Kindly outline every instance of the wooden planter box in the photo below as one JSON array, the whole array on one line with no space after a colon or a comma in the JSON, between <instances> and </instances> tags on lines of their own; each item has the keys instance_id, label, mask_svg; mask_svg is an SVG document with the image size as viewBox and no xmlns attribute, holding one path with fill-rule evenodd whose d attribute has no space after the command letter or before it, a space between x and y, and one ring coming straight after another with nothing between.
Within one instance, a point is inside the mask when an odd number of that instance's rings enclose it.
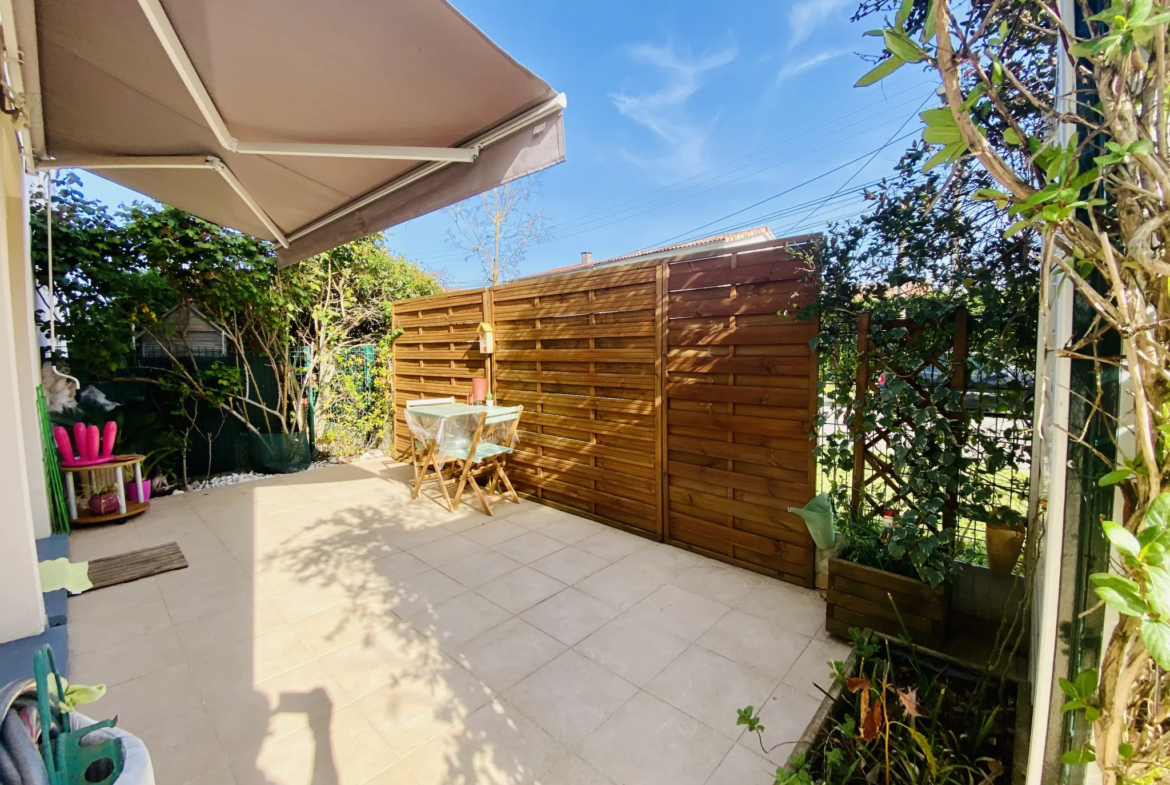
<instances>
[{"instance_id":1,"label":"wooden planter box","mask_svg":"<svg viewBox=\"0 0 1170 785\"><path fill-rule=\"evenodd\" d=\"M831 634L848 640L850 628L869 628L895 637L903 633L903 624L913 640L920 645L936 650L942 647L946 639L949 600L947 588L934 588L924 582L835 558L830 559L826 617L826 630ZM891 599L897 606L896 614Z\"/></svg>"}]
</instances>

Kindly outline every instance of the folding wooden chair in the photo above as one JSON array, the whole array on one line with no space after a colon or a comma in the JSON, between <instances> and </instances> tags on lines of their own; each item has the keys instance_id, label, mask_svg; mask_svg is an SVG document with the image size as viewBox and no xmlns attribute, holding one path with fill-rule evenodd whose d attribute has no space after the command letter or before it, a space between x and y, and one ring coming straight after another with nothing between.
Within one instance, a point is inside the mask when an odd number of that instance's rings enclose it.
<instances>
[{"instance_id":1,"label":"folding wooden chair","mask_svg":"<svg viewBox=\"0 0 1170 785\"><path fill-rule=\"evenodd\" d=\"M513 452L513 446L523 406L509 408L501 407L481 415L474 435L466 451L456 451L450 455L462 464L454 497L454 508L458 507L462 494L468 484L478 498L486 515L492 515L488 499L476 481L477 477L487 475L489 479L488 491L494 496L497 483L502 482L513 502L519 504L520 500L504 471L507 456ZM485 430L505 423L511 423L501 444L483 441Z\"/></svg>"},{"instance_id":2,"label":"folding wooden chair","mask_svg":"<svg viewBox=\"0 0 1170 785\"><path fill-rule=\"evenodd\" d=\"M410 438L411 444L411 458L416 487L414 497L417 497L417 488L420 471L426 468L422 462L426 457L423 453L427 446L411 434ZM420 406L450 404L455 402L454 396L444 398L418 399L406 401L405 406L408 409Z\"/></svg>"}]
</instances>

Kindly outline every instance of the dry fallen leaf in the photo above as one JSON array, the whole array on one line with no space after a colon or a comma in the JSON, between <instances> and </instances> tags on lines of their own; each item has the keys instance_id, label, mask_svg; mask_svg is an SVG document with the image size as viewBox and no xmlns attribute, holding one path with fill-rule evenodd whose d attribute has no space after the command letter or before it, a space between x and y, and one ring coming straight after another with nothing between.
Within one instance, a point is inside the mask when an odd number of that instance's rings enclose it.
<instances>
[{"instance_id":1,"label":"dry fallen leaf","mask_svg":"<svg viewBox=\"0 0 1170 785\"><path fill-rule=\"evenodd\" d=\"M873 741L878 739L881 731L883 715L882 708L880 703L875 703L870 711L866 712L868 701L868 693L866 693L866 698L863 698L863 710L861 724L861 737L863 741Z\"/></svg>"},{"instance_id":2,"label":"dry fallen leaf","mask_svg":"<svg viewBox=\"0 0 1170 785\"><path fill-rule=\"evenodd\" d=\"M859 690L864 690L868 691L871 685L869 681L863 677L851 677L846 680L846 686L850 693L856 694Z\"/></svg>"},{"instance_id":3,"label":"dry fallen leaf","mask_svg":"<svg viewBox=\"0 0 1170 785\"><path fill-rule=\"evenodd\" d=\"M917 690L908 688L898 692L898 698L908 717L920 717L922 716L918 710L917 697Z\"/></svg>"}]
</instances>

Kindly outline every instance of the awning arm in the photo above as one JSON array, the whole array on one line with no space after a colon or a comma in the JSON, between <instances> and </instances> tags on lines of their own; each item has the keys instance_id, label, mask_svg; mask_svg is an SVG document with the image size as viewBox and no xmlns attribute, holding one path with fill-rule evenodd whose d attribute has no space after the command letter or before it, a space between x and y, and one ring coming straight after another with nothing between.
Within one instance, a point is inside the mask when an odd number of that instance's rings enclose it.
<instances>
[{"instance_id":1,"label":"awning arm","mask_svg":"<svg viewBox=\"0 0 1170 785\"><path fill-rule=\"evenodd\" d=\"M77 168L89 170L116 169L210 169L216 171L246 204L283 247L289 247L289 240L235 176L222 160L214 156L80 156L71 158L60 158L37 162L37 171L48 171L66 168Z\"/></svg>"},{"instance_id":2,"label":"awning arm","mask_svg":"<svg viewBox=\"0 0 1170 785\"><path fill-rule=\"evenodd\" d=\"M429 161L449 163L473 163L479 156L479 147L444 148L400 146L241 142L232 136L189 57L159 0L138 0L157 37L204 118L222 147L227 151L240 154L327 157Z\"/></svg>"},{"instance_id":3,"label":"awning arm","mask_svg":"<svg viewBox=\"0 0 1170 785\"><path fill-rule=\"evenodd\" d=\"M447 166L449 162L436 161L419 167L350 203L291 233L288 239L295 241L331 223L421 179ZM488 131L465 146L477 150L488 146L543 118L564 110L567 105L567 97L563 92L526 112ZM535 128L537 132L544 130L542 125Z\"/></svg>"}]
</instances>

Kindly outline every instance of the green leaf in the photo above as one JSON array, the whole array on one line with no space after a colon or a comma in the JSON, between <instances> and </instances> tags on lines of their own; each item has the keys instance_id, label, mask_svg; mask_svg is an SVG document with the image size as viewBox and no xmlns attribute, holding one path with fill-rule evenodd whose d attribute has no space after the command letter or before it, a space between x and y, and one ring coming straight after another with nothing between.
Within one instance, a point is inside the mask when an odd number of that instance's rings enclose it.
<instances>
[{"instance_id":1,"label":"green leaf","mask_svg":"<svg viewBox=\"0 0 1170 785\"><path fill-rule=\"evenodd\" d=\"M1141 626L1141 636L1144 644L1156 663L1164 670L1170 669L1170 623L1148 619L1143 619Z\"/></svg>"},{"instance_id":2,"label":"green leaf","mask_svg":"<svg viewBox=\"0 0 1170 785\"><path fill-rule=\"evenodd\" d=\"M906 63L905 61L895 57L890 57L879 64L864 75L855 83L854 87L861 87L868 86L877 82L893 73Z\"/></svg>"},{"instance_id":3,"label":"green leaf","mask_svg":"<svg viewBox=\"0 0 1170 785\"><path fill-rule=\"evenodd\" d=\"M1139 25L1147 20L1152 11L1153 5L1152 0L1133 0L1130 8L1129 21L1130 25Z\"/></svg>"},{"instance_id":4,"label":"green leaf","mask_svg":"<svg viewBox=\"0 0 1170 785\"><path fill-rule=\"evenodd\" d=\"M1068 679L1062 677L1058 679L1058 684L1062 692L1068 697L1075 700L1080 697L1079 692L1075 684Z\"/></svg>"},{"instance_id":5,"label":"green leaf","mask_svg":"<svg viewBox=\"0 0 1170 785\"><path fill-rule=\"evenodd\" d=\"M1146 574L1148 581L1146 595L1146 599L1152 610L1160 616L1166 618L1170 618L1170 573L1160 567L1146 567Z\"/></svg>"},{"instance_id":6,"label":"green leaf","mask_svg":"<svg viewBox=\"0 0 1170 785\"><path fill-rule=\"evenodd\" d=\"M1133 758L1134 754L1134 746L1130 743L1123 743L1118 745L1118 753L1121 758L1128 760Z\"/></svg>"},{"instance_id":7,"label":"green leaf","mask_svg":"<svg viewBox=\"0 0 1170 785\"><path fill-rule=\"evenodd\" d=\"M1081 671L1076 678L1076 687L1082 700L1087 700L1091 699L1097 688L1099 676L1097 669L1090 668Z\"/></svg>"},{"instance_id":8,"label":"green leaf","mask_svg":"<svg viewBox=\"0 0 1170 785\"><path fill-rule=\"evenodd\" d=\"M1147 527L1154 526L1167 527L1170 523L1170 491L1166 491L1161 494L1152 502L1145 515L1144 519L1144 523Z\"/></svg>"},{"instance_id":9,"label":"green leaf","mask_svg":"<svg viewBox=\"0 0 1170 785\"><path fill-rule=\"evenodd\" d=\"M1132 580L1123 576L1113 573L1098 573L1090 575L1090 579L1096 586L1110 588L1122 592L1128 592L1137 593L1140 589L1139 585Z\"/></svg>"},{"instance_id":10,"label":"green leaf","mask_svg":"<svg viewBox=\"0 0 1170 785\"><path fill-rule=\"evenodd\" d=\"M1099 487L1106 487L1110 485L1114 485L1130 477L1133 472L1129 468L1125 468L1112 471L1100 478L1098 482Z\"/></svg>"},{"instance_id":11,"label":"green leaf","mask_svg":"<svg viewBox=\"0 0 1170 785\"><path fill-rule=\"evenodd\" d=\"M1105 587L1099 587L1094 590L1099 598L1122 614L1125 615L1141 617L1145 615L1147 609L1143 601L1134 594Z\"/></svg>"},{"instance_id":12,"label":"green leaf","mask_svg":"<svg viewBox=\"0 0 1170 785\"><path fill-rule=\"evenodd\" d=\"M1136 536L1121 525L1112 521L1103 521L1102 527L1106 536L1116 549L1125 554L1136 557L1142 548Z\"/></svg>"},{"instance_id":13,"label":"green leaf","mask_svg":"<svg viewBox=\"0 0 1170 785\"><path fill-rule=\"evenodd\" d=\"M1016 146L1020 145L1022 142L1021 138L1015 130L1011 128L1004 129L1003 135L1004 139L1009 145Z\"/></svg>"},{"instance_id":14,"label":"green leaf","mask_svg":"<svg viewBox=\"0 0 1170 785\"><path fill-rule=\"evenodd\" d=\"M914 0L902 0L895 20L896 26L903 29L913 7Z\"/></svg>"},{"instance_id":15,"label":"green leaf","mask_svg":"<svg viewBox=\"0 0 1170 785\"><path fill-rule=\"evenodd\" d=\"M943 127L928 127L923 130L922 135L923 141L934 144L940 144L947 145L962 141L961 133L957 126Z\"/></svg>"},{"instance_id":16,"label":"green leaf","mask_svg":"<svg viewBox=\"0 0 1170 785\"><path fill-rule=\"evenodd\" d=\"M1096 760L1094 753L1086 746L1085 748L1070 750L1066 752L1062 755L1061 760L1064 764L1073 766L1086 765Z\"/></svg>"},{"instance_id":17,"label":"green leaf","mask_svg":"<svg viewBox=\"0 0 1170 785\"><path fill-rule=\"evenodd\" d=\"M932 777L937 777L938 770L936 761L933 752L928 741L920 732L913 728L906 726L913 739L922 751L927 761Z\"/></svg>"},{"instance_id":18,"label":"green leaf","mask_svg":"<svg viewBox=\"0 0 1170 785\"><path fill-rule=\"evenodd\" d=\"M908 63L917 63L925 59L923 51L900 30L887 29L884 34L884 40L886 47L891 54Z\"/></svg>"},{"instance_id":19,"label":"green leaf","mask_svg":"<svg viewBox=\"0 0 1170 785\"><path fill-rule=\"evenodd\" d=\"M1096 721L1100 716L1100 710L1092 706L1086 706L1084 709L1084 715L1086 720L1091 723Z\"/></svg>"},{"instance_id":20,"label":"green leaf","mask_svg":"<svg viewBox=\"0 0 1170 785\"><path fill-rule=\"evenodd\" d=\"M1023 229L1028 228L1032 223L1028 220L1020 220L1013 224L1005 231L1003 236L1005 239L1009 238Z\"/></svg>"}]
</instances>

